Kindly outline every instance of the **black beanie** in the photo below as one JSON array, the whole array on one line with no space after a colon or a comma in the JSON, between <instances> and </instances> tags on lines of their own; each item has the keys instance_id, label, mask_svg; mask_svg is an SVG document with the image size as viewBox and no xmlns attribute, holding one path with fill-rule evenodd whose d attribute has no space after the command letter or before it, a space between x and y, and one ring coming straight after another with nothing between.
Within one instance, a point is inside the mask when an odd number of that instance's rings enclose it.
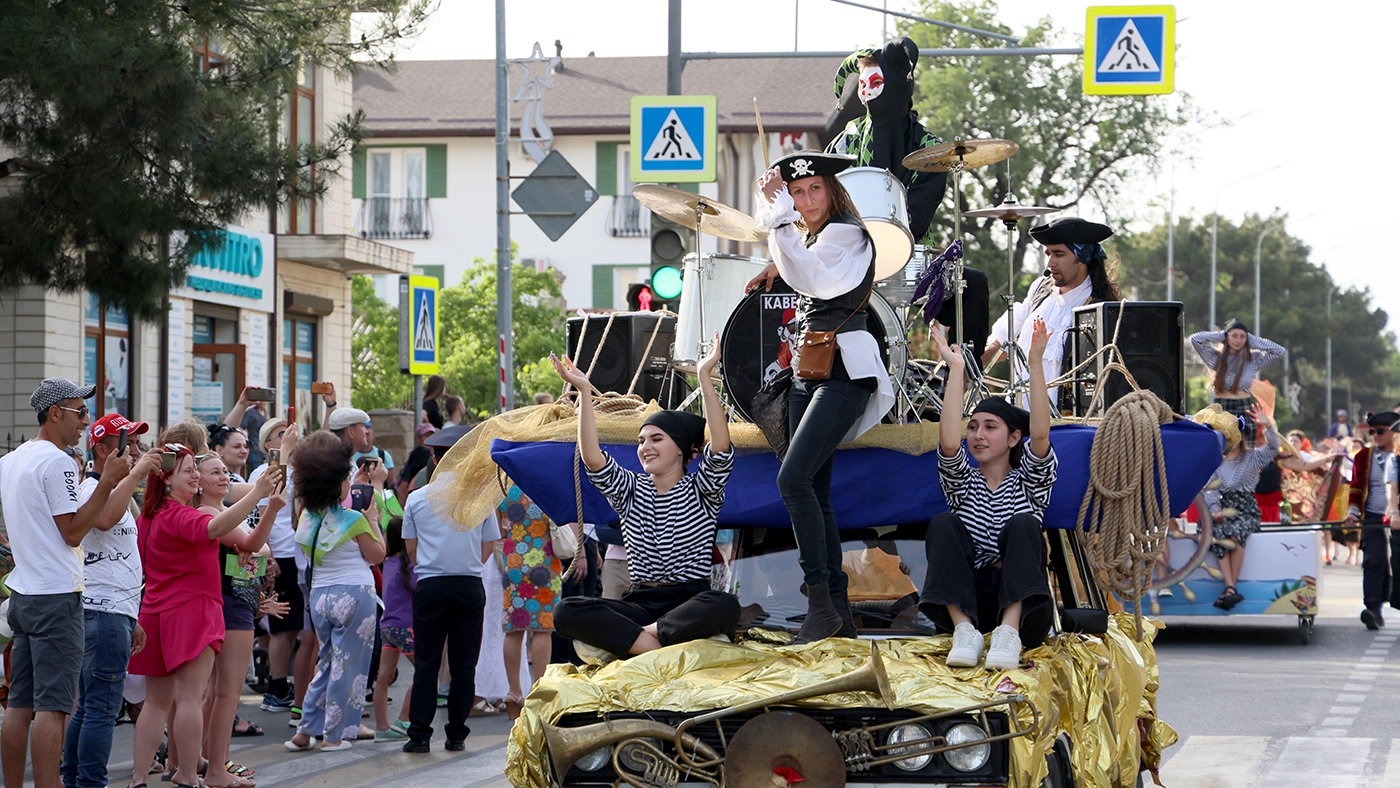
<instances>
[{"instance_id":1,"label":"black beanie","mask_svg":"<svg viewBox=\"0 0 1400 788\"><path fill-rule=\"evenodd\" d=\"M1023 440L1029 436L1030 419L1028 411L1022 409L999 397L989 397L981 401L972 412L975 413L988 413L1001 419L1011 431L1020 431Z\"/></svg>"},{"instance_id":2,"label":"black beanie","mask_svg":"<svg viewBox=\"0 0 1400 788\"><path fill-rule=\"evenodd\" d=\"M653 425L667 433L682 451L685 461L689 461L691 452L702 448L706 423L704 418L688 412L675 410L661 410L646 418L642 426Z\"/></svg>"}]
</instances>

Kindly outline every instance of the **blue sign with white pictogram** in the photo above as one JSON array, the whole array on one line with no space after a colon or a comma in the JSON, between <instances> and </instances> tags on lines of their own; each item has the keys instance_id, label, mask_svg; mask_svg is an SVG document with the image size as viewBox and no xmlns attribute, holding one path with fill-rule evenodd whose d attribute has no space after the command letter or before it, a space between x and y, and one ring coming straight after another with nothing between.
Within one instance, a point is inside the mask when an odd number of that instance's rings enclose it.
<instances>
[{"instance_id":1,"label":"blue sign with white pictogram","mask_svg":"<svg viewBox=\"0 0 1400 788\"><path fill-rule=\"evenodd\" d=\"M715 96L637 96L632 98L631 151L631 178L633 182L706 182L715 180L717 125Z\"/></svg>"},{"instance_id":2,"label":"blue sign with white pictogram","mask_svg":"<svg viewBox=\"0 0 1400 788\"><path fill-rule=\"evenodd\" d=\"M1119 7L1092 7L1088 9L1084 59L1084 92L1088 94L1109 95L1135 95L1172 93L1174 77L1174 37L1175 15L1173 6L1123 6Z\"/></svg>"}]
</instances>

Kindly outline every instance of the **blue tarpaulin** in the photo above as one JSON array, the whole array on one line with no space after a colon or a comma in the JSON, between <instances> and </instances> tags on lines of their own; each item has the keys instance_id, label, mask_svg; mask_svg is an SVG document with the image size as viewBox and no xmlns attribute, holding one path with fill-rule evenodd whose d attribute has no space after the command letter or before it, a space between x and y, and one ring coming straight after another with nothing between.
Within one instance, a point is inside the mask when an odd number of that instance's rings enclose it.
<instances>
[{"instance_id":1,"label":"blue tarpaulin","mask_svg":"<svg viewBox=\"0 0 1400 788\"><path fill-rule=\"evenodd\" d=\"M833 473L833 507L842 529L924 522L948 508L938 482L937 451L916 456L889 449L861 448L838 450ZM569 442L514 442L498 439L491 443L491 455L511 479L557 523L577 520L573 474L575 445ZM741 453L737 458L719 517L720 527L775 527L791 522L775 483L779 464L772 452ZM1162 426L1172 513L1185 511L1221 462L1223 440L1215 430L1185 420ZM1069 528L1074 522L1088 483L1089 456L1095 428L1079 425L1057 425L1051 429L1051 442L1059 458L1058 477L1044 520L1046 527ZM602 494L583 476L584 522L605 523L618 518ZM624 468L641 471L634 444L608 444L603 446Z\"/></svg>"}]
</instances>

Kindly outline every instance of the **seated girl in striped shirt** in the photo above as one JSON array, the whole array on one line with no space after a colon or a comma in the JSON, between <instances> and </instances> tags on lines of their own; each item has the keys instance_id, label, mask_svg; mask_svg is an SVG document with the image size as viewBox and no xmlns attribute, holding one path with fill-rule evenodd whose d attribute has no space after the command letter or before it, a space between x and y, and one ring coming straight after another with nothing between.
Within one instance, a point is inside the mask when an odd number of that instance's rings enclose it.
<instances>
[{"instance_id":1,"label":"seated girl in striped shirt","mask_svg":"<svg viewBox=\"0 0 1400 788\"><path fill-rule=\"evenodd\" d=\"M553 622L560 637L571 638L580 657L603 661L639 654L677 643L733 634L741 609L735 596L709 588L717 518L734 461L725 414L710 376L721 356L717 331L711 353L698 366L705 418L681 411L664 410L647 417L639 431L637 453L644 474L624 469L599 446L589 378L568 359L551 358L559 375L579 390L578 444L589 478L621 516L621 529L629 561L630 589L618 600L570 596L556 605ZM699 454L698 470L687 474L686 467ZM703 446L706 424L710 432L710 445Z\"/></svg>"},{"instance_id":2,"label":"seated girl in striped shirt","mask_svg":"<svg viewBox=\"0 0 1400 788\"><path fill-rule=\"evenodd\" d=\"M951 511L932 518L926 535L927 573L919 608L941 632L953 632L953 642L946 663L954 667L977 667L985 645L982 633L991 629L991 646L986 655L985 667L1003 670L1018 668L1023 644L1033 647L1041 642L1051 626L1053 609L1046 573L1046 558L1041 522L1056 476L1057 460L1049 439L1050 407L1042 358L1050 337L1043 320L1034 321L1028 357L1030 413L997 397L981 401L968 420L967 448L963 449L961 414L956 406L945 408L940 419L939 480ZM944 403L963 402L964 366L962 355L951 351L940 331L932 333L949 368ZM977 462L977 468L968 463L969 452ZM1029 435L1029 448L1022 444Z\"/></svg>"}]
</instances>

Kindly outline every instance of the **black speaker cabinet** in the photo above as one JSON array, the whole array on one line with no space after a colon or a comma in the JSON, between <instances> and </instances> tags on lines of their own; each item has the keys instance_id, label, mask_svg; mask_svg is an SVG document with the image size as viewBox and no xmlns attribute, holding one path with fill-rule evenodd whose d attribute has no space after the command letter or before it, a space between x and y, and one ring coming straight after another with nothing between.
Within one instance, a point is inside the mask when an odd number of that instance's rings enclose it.
<instances>
[{"instance_id":1,"label":"black speaker cabinet","mask_svg":"<svg viewBox=\"0 0 1400 788\"><path fill-rule=\"evenodd\" d=\"M1180 302L1104 302L1076 308L1074 312L1073 357L1076 367L1113 340L1115 327L1118 331L1117 344L1123 362L1141 388L1150 389L1177 413L1184 413L1186 405L1183 353L1184 346L1183 306ZM1074 416L1085 416L1099 384L1106 386L1103 404L1104 409L1133 390L1122 374L1110 371L1105 382L1102 369L1106 362L1101 356L1098 362L1081 371L1071 394ZM1123 313L1119 325L1120 309Z\"/></svg>"},{"instance_id":2,"label":"black speaker cabinet","mask_svg":"<svg viewBox=\"0 0 1400 788\"><path fill-rule=\"evenodd\" d=\"M647 401L668 399L666 382L672 344L675 340L676 321L673 316L644 311L615 314L602 349L598 352L599 341L603 339L608 320L607 315L592 315L587 320L587 332L579 343L585 319L579 317L569 318L567 327L568 355L586 372L596 352L598 356L589 379L600 392L626 393L645 354L645 365L634 392Z\"/></svg>"}]
</instances>

